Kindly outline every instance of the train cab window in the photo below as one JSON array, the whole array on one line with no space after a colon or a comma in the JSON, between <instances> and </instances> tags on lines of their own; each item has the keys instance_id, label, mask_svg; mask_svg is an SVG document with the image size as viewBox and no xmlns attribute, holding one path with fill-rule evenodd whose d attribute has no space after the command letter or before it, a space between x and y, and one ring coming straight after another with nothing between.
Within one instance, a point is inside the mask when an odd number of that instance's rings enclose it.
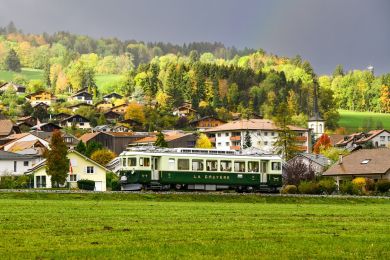
<instances>
[{"instance_id":1,"label":"train cab window","mask_svg":"<svg viewBox=\"0 0 390 260\"><path fill-rule=\"evenodd\" d=\"M207 160L206 163L206 170L209 171L218 171L218 161L216 160Z\"/></svg>"},{"instance_id":2,"label":"train cab window","mask_svg":"<svg viewBox=\"0 0 390 260\"><path fill-rule=\"evenodd\" d=\"M178 159L178 170L189 170L189 164L190 166L189 160L190 159Z\"/></svg>"},{"instance_id":3,"label":"train cab window","mask_svg":"<svg viewBox=\"0 0 390 260\"><path fill-rule=\"evenodd\" d=\"M220 170L226 172L231 172L232 168L232 163L231 161L221 160L220 163Z\"/></svg>"},{"instance_id":4,"label":"train cab window","mask_svg":"<svg viewBox=\"0 0 390 260\"><path fill-rule=\"evenodd\" d=\"M204 167L204 165L203 160L195 159L193 159L192 162L192 170L195 171L203 171Z\"/></svg>"},{"instance_id":5,"label":"train cab window","mask_svg":"<svg viewBox=\"0 0 390 260\"><path fill-rule=\"evenodd\" d=\"M272 162L272 166L271 164L272 170L281 170L281 163L279 162Z\"/></svg>"},{"instance_id":6,"label":"train cab window","mask_svg":"<svg viewBox=\"0 0 390 260\"><path fill-rule=\"evenodd\" d=\"M127 166L126 159L127 158L122 158L122 166L125 167Z\"/></svg>"},{"instance_id":7,"label":"train cab window","mask_svg":"<svg viewBox=\"0 0 390 260\"><path fill-rule=\"evenodd\" d=\"M259 162L255 161L249 161L248 164L248 171L251 172L259 172Z\"/></svg>"},{"instance_id":8,"label":"train cab window","mask_svg":"<svg viewBox=\"0 0 390 260\"><path fill-rule=\"evenodd\" d=\"M128 158L128 166L136 166L136 158Z\"/></svg>"},{"instance_id":9,"label":"train cab window","mask_svg":"<svg viewBox=\"0 0 390 260\"><path fill-rule=\"evenodd\" d=\"M234 164L234 172L245 172L245 162L243 161L235 161Z\"/></svg>"},{"instance_id":10,"label":"train cab window","mask_svg":"<svg viewBox=\"0 0 390 260\"><path fill-rule=\"evenodd\" d=\"M140 157L139 162L139 166L148 167L150 166L150 158L142 157Z\"/></svg>"}]
</instances>

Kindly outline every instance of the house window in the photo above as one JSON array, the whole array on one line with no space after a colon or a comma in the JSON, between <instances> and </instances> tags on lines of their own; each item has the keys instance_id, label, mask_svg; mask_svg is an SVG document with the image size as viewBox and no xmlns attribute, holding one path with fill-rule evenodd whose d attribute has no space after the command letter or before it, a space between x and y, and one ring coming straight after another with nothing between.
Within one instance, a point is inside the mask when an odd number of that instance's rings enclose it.
<instances>
[{"instance_id":1,"label":"house window","mask_svg":"<svg viewBox=\"0 0 390 260\"><path fill-rule=\"evenodd\" d=\"M81 125L79 126L84 126L84 123L82 122L78 123Z\"/></svg>"},{"instance_id":2,"label":"house window","mask_svg":"<svg viewBox=\"0 0 390 260\"><path fill-rule=\"evenodd\" d=\"M268 145L268 141L264 141L264 145Z\"/></svg>"},{"instance_id":3,"label":"house window","mask_svg":"<svg viewBox=\"0 0 390 260\"><path fill-rule=\"evenodd\" d=\"M381 142L385 141L385 136L380 136L380 140Z\"/></svg>"},{"instance_id":4,"label":"house window","mask_svg":"<svg viewBox=\"0 0 390 260\"><path fill-rule=\"evenodd\" d=\"M268 136L268 132L264 132L264 136Z\"/></svg>"},{"instance_id":5,"label":"house window","mask_svg":"<svg viewBox=\"0 0 390 260\"><path fill-rule=\"evenodd\" d=\"M261 136L261 132L257 132L257 135L260 136Z\"/></svg>"},{"instance_id":6,"label":"house window","mask_svg":"<svg viewBox=\"0 0 390 260\"><path fill-rule=\"evenodd\" d=\"M229 146L231 144L228 142L226 142L226 146Z\"/></svg>"},{"instance_id":7,"label":"house window","mask_svg":"<svg viewBox=\"0 0 390 260\"><path fill-rule=\"evenodd\" d=\"M281 170L281 163L279 162L272 162L271 166L272 170Z\"/></svg>"},{"instance_id":8,"label":"house window","mask_svg":"<svg viewBox=\"0 0 390 260\"><path fill-rule=\"evenodd\" d=\"M390 136L388 136L388 141L390 141Z\"/></svg>"},{"instance_id":9,"label":"house window","mask_svg":"<svg viewBox=\"0 0 390 260\"><path fill-rule=\"evenodd\" d=\"M204 165L203 160L197 159L193 159L192 162L192 170L195 171L203 171L204 167Z\"/></svg>"},{"instance_id":10,"label":"house window","mask_svg":"<svg viewBox=\"0 0 390 260\"><path fill-rule=\"evenodd\" d=\"M73 174L71 175L69 175L69 182L77 182L77 175Z\"/></svg>"},{"instance_id":11,"label":"house window","mask_svg":"<svg viewBox=\"0 0 390 260\"><path fill-rule=\"evenodd\" d=\"M221 133L218 133L217 136L220 137L221 137Z\"/></svg>"},{"instance_id":12,"label":"house window","mask_svg":"<svg viewBox=\"0 0 390 260\"><path fill-rule=\"evenodd\" d=\"M271 135L274 136L275 134L275 132L271 132Z\"/></svg>"},{"instance_id":13,"label":"house window","mask_svg":"<svg viewBox=\"0 0 390 260\"><path fill-rule=\"evenodd\" d=\"M145 167L149 167L150 165L150 158L141 157L139 160L139 165Z\"/></svg>"},{"instance_id":14,"label":"house window","mask_svg":"<svg viewBox=\"0 0 390 260\"><path fill-rule=\"evenodd\" d=\"M216 145L221 146L222 145L221 142L217 142L219 143Z\"/></svg>"},{"instance_id":15,"label":"house window","mask_svg":"<svg viewBox=\"0 0 390 260\"><path fill-rule=\"evenodd\" d=\"M14 161L14 172L17 172L17 161Z\"/></svg>"},{"instance_id":16,"label":"house window","mask_svg":"<svg viewBox=\"0 0 390 260\"><path fill-rule=\"evenodd\" d=\"M229 135L229 133L225 133L225 136L228 137Z\"/></svg>"},{"instance_id":17,"label":"house window","mask_svg":"<svg viewBox=\"0 0 390 260\"><path fill-rule=\"evenodd\" d=\"M28 161L24 161L23 164L25 167L28 166L29 166L29 162Z\"/></svg>"},{"instance_id":18,"label":"house window","mask_svg":"<svg viewBox=\"0 0 390 260\"><path fill-rule=\"evenodd\" d=\"M189 170L189 159L178 159L178 170Z\"/></svg>"},{"instance_id":19,"label":"house window","mask_svg":"<svg viewBox=\"0 0 390 260\"><path fill-rule=\"evenodd\" d=\"M94 167L92 166L87 166L86 171L87 174L93 174L94 172Z\"/></svg>"}]
</instances>

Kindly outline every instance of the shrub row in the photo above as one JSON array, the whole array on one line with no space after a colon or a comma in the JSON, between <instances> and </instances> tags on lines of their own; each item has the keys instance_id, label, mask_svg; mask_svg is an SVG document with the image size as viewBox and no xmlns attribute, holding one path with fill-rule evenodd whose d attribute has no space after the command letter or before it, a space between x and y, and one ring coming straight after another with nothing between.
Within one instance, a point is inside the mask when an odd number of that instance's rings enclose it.
<instances>
[{"instance_id":1,"label":"shrub row","mask_svg":"<svg viewBox=\"0 0 390 260\"><path fill-rule=\"evenodd\" d=\"M88 190L94 190L95 188L95 182L91 180L79 180L78 182L77 180L77 185L79 189Z\"/></svg>"},{"instance_id":2,"label":"shrub row","mask_svg":"<svg viewBox=\"0 0 390 260\"><path fill-rule=\"evenodd\" d=\"M4 176L0 177L0 189L12 189L29 188L33 186L32 178L31 176L23 175L21 176Z\"/></svg>"}]
</instances>

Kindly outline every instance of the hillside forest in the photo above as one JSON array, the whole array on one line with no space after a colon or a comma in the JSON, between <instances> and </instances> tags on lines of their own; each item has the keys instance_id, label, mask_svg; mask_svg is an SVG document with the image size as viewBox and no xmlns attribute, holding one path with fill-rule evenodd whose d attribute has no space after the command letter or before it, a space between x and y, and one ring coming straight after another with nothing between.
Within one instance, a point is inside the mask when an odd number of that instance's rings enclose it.
<instances>
[{"instance_id":1,"label":"hillside forest","mask_svg":"<svg viewBox=\"0 0 390 260\"><path fill-rule=\"evenodd\" d=\"M250 118L254 115L260 115L266 118L272 118L276 115L277 107L282 103L287 104L291 117L292 123L306 127L308 118L312 114L314 86L318 88L319 108L328 128L332 130L337 129L339 117L338 109L361 111L390 112L390 74L375 76L372 72L364 70L344 71L341 65L337 66L332 75L317 76L308 61L304 61L299 55L291 58L282 57L259 50L247 49L241 50L218 43L201 42L178 45L167 43L146 43L134 40L124 41L114 38L95 39L84 35L77 35L66 32L59 32L52 34L25 34L12 23L0 28L0 70L11 70L18 72L22 68L31 68L43 70L43 80L29 80L16 73L13 81L27 86L28 94L43 89L53 92L64 103L54 106L54 113L66 111L67 97L86 86L93 94L96 102L102 100L102 95L113 92L121 94L131 101L136 101L140 104L145 115L139 119L152 130L181 125L180 119L172 118L172 110L186 102L191 103L201 116L212 115L227 120L232 118L232 113L241 113L242 117ZM2 105L10 108L5 113L12 117L22 114L24 99L8 93L3 93L0 98ZM106 82L102 85L96 85L96 75L116 75L116 80ZM89 113L88 117L100 117ZM155 120L162 117L166 120Z\"/></svg>"}]
</instances>

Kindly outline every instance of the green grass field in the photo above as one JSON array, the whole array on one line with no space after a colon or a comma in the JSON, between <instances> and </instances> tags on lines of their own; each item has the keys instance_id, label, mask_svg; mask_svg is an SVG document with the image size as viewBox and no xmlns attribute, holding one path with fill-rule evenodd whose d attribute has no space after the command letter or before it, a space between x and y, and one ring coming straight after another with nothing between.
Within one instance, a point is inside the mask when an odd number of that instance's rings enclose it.
<instances>
[{"instance_id":1,"label":"green grass field","mask_svg":"<svg viewBox=\"0 0 390 260\"><path fill-rule=\"evenodd\" d=\"M381 113L367 112L359 112L343 110L339 110L340 115L339 126L342 127L346 128L346 130L350 132L357 131L363 126L365 120L372 118L372 120L373 124L372 129L376 129L377 123L377 121L381 121L382 124L384 129L390 129L390 114Z\"/></svg>"},{"instance_id":2,"label":"green grass field","mask_svg":"<svg viewBox=\"0 0 390 260\"><path fill-rule=\"evenodd\" d=\"M47 258L101 258L157 258L164 259L181 258L258 259L315 258L390 259L390 200L376 199L265 197L254 195L191 195L187 194L173 195L145 194L72 194L0 193L0 255L3 259L16 258L38 259Z\"/></svg>"},{"instance_id":3,"label":"green grass field","mask_svg":"<svg viewBox=\"0 0 390 260\"><path fill-rule=\"evenodd\" d=\"M0 80L3 81L12 81L15 76L19 75L27 79L28 80L42 80L43 78L43 70L33 69L27 68L23 68L21 72L19 73L8 71L0 70Z\"/></svg>"}]
</instances>

